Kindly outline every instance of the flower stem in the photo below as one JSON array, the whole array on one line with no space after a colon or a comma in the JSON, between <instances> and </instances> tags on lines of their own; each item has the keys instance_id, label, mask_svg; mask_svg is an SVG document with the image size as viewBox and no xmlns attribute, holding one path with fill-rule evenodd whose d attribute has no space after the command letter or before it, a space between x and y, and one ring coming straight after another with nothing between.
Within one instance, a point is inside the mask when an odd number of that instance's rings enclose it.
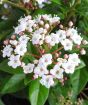
<instances>
[{"instance_id":1,"label":"flower stem","mask_svg":"<svg viewBox=\"0 0 88 105\"><path fill-rule=\"evenodd\" d=\"M26 53L26 55L30 55L37 58L39 58L41 57L35 54L30 53Z\"/></svg>"},{"instance_id":2,"label":"flower stem","mask_svg":"<svg viewBox=\"0 0 88 105\"><path fill-rule=\"evenodd\" d=\"M54 54L63 49L63 46L61 47L56 50L51 53Z\"/></svg>"}]
</instances>

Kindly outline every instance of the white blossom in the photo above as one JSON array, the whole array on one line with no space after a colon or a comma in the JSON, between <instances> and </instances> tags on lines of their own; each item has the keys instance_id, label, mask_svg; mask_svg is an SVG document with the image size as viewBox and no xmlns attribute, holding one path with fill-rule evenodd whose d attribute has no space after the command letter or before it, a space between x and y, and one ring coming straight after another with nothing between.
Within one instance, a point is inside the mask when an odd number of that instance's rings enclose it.
<instances>
[{"instance_id":1,"label":"white blossom","mask_svg":"<svg viewBox=\"0 0 88 105\"><path fill-rule=\"evenodd\" d=\"M8 65L14 68L14 69L18 67L19 66L21 66L20 56L18 55L14 56L16 55L11 55L9 59Z\"/></svg>"},{"instance_id":2,"label":"white blossom","mask_svg":"<svg viewBox=\"0 0 88 105\"><path fill-rule=\"evenodd\" d=\"M75 35L71 36L71 38L75 44L80 45L82 40L81 36L79 35Z\"/></svg>"},{"instance_id":3,"label":"white blossom","mask_svg":"<svg viewBox=\"0 0 88 105\"><path fill-rule=\"evenodd\" d=\"M24 3L29 3L31 1L29 0L23 0Z\"/></svg>"},{"instance_id":4,"label":"white blossom","mask_svg":"<svg viewBox=\"0 0 88 105\"><path fill-rule=\"evenodd\" d=\"M63 79L63 75L64 69L60 68L61 67L57 64L56 64L53 69L50 70L50 73L55 77L59 79Z\"/></svg>"},{"instance_id":5,"label":"white blossom","mask_svg":"<svg viewBox=\"0 0 88 105\"><path fill-rule=\"evenodd\" d=\"M72 63L76 66L78 66L80 62L80 60L78 56L78 54L74 53L73 54L69 54L69 58L68 61Z\"/></svg>"},{"instance_id":6,"label":"white blossom","mask_svg":"<svg viewBox=\"0 0 88 105\"><path fill-rule=\"evenodd\" d=\"M60 17L56 16L55 15L52 19L51 17L49 21L52 26L54 23L58 23L60 21Z\"/></svg>"},{"instance_id":7,"label":"white blossom","mask_svg":"<svg viewBox=\"0 0 88 105\"><path fill-rule=\"evenodd\" d=\"M41 39L41 35L39 34L34 34L32 38L32 43L35 44L39 44Z\"/></svg>"},{"instance_id":8,"label":"white blossom","mask_svg":"<svg viewBox=\"0 0 88 105\"><path fill-rule=\"evenodd\" d=\"M40 77L44 75L44 74L48 74L48 71L46 67L44 66L37 66L36 68L35 66L34 73L36 74L40 76Z\"/></svg>"},{"instance_id":9,"label":"white blossom","mask_svg":"<svg viewBox=\"0 0 88 105\"><path fill-rule=\"evenodd\" d=\"M40 83L46 87L47 88L49 88L54 85L54 83L53 76L51 75L43 75L41 81L40 79Z\"/></svg>"},{"instance_id":10,"label":"white blossom","mask_svg":"<svg viewBox=\"0 0 88 105\"><path fill-rule=\"evenodd\" d=\"M63 48L67 51L68 50L72 50L73 44L71 40L67 39L64 40L60 43L65 47Z\"/></svg>"},{"instance_id":11,"label":"white blossom","mask_svg":"<svg viewBox=\"0 0 88 105\"><path fill-rule=\"evenodd\" d=\"M28 40L29 42L29 37L26 35L24 35L19 38L19 43L26 44L27 44Z\"/></svg>"},{"instance_id":12,"label":"white blossom","mask_svg":"<svg viewBox=\"0 0 88 105\"><path fill-rule=\"evenodd\" d=\"M26 24L24 23L19 25L15 28L13 29L15 29L15 33L18 34L21 32L25 31L26 27Z\"/></svg>"},{"instance_id":13,"label":"white blossom","mask_svg":"<svg viewBox=\"0 0 88 105\"><path fill-rule=\"evenodd\" d=\"M14 51L15 53L21 56L23 56L27 51L27 46L24 44L21 44L17 45L15 50Z\"/></svg>"},{"instance_id":14,"label":"white blossom","mask_svg":"<svg viewBox=\"0 0 88 105\"><path fill-rule=\"evenodd\" d=\"M6 45L3 50L2 53L3 53L3 57L10 57L12 53L13 49L11 46L12 45Z\"/></svg>"},{"instance_id":15,"label":"white blossom","mask_svg":"<svg viewBox=\"0 0 88 105\"><path fill-rule=\"evenodd\" d=\"M77 30L73 28L69 28L66 32L67 36L71 36L70 37L75 35L79 35L78 34Z\"/></svg>"},{"instance_id":16,"label":"white blossom","mask_svg":"<svg viewBox=\"0 0 88 105\"><path fill-rule=\"evenodd\" d=\"M23 66L23 69L25 74L32 73L35 65L30 63L28 63L28 64Z\"/></svg>"},{"instance_id":17,"label":"white blossom","mask_svg":"<svg viewBox=\"0 0 88 105\"><path fill-rule=\"evenodd\" d=\"M66 32L64 30L60 30L56 32L56 33L58 37L58 42L62 42L65 38L66 40Z\"/></svg>"},{"instance_id":18,"label":"white blossom","mask_svg":"<svg viewBox=\"0 0 88 105\"><path fill-rule=\"evenodd\" d=\"M74 64L70 62L65 62L67 63L63 63L62 66L67 74L72 73L70 74L74 73L75 69L75 65Z\"/></svg>"},{"instance_id":19,"label":"white blossom","mask_svg":"<svg viewBox=\"0 0 88 105\"><path fill-rule=\"evenodd\" d=\"M39 65L42 66L42 65L47 66L51 64L52 62L52 55L50 54L45 54L42 56L43 57L39 59Z\"/></svg>"},{"instance_id":20,"label":"white blossom","mask_svg":"<svg viewBox=\"0 0 88 105\"><path fill-rule=\"evenodd\" d=\"M46 37L45 39L47 43L48 42L51 46L55 46L55 44L58 44L58 36L56 34L52 33L51 34L51 35Z\"/></svg>"},{"instance_id":21,"label":"white blossom","mask_svg":"<svg viewBox=\"0 0 88 105\"><path fill-rule=\"evenodd\" d=\"M15 46L19 43L18 42L17 40L10 40L10 44Z\"/></svg>"}]
</instances>

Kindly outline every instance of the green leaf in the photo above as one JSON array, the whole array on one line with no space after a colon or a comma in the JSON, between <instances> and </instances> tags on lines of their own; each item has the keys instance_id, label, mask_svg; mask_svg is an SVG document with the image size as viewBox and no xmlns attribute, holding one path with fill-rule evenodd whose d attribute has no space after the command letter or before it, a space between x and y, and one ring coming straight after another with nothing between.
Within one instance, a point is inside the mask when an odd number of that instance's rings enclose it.
<instances>
[{"instance_id":1,"label":"green leaf","mask_svg":"<svg viewBox=\"0 0 88 105\"><path fill-rule=\"evenodd\" d=\"M30 74L26 75L24 80L24 84L27 85L31 82L33 78L33 74Z\"/></svg>"},{"instance_id":2,"label":"green leaf","mask_svg":"<svg viewBox=\"0 0 88 105\"><path fill-rule=\"evenodd\" d=\"M75 68L77 69L75 70L78 70L84 68L86 66L83 60L81 60L81 62L79 66Z\"/></svg>"},{"instance_id":3,"label":"green leaf","mask_svg":"<svg viewBox=\"0 0 88 105\"><path fill-rule=\"evenodd\" d=\"M87 72L86 68L82 68L84 69L76 70L75 73L70 76L70 77L72 88L73 93L72 94L72 99L74 100L77 96L83 89L88 81L88 70Z\"/></svg>"},{"instance_id":4,"label":"green leaf","mask_svg":"<svg viewBox=\"0 0 88 105\"><path fill-rule=\"evenodd\" d=\"M23 72L22 68L18 67L17 69L13 69L13 68L8 66L8 60L4 60L4 61L0 63L0 71L2 71L12 74L16 74L23 73Z\"/></svg>"},{"instance_id":5,"label":"green leaf","mask_svg":"<svg viewBox=\"0 0 88 105\"><path fill-rule=\"evenodd\" d=\"M24 74L16 74L12 76L6 83L1 91L2 94L15 92L23 88L24 88L24 81L23 83L25 76Z\"/></svg>"},{"instance_id":6,"label":"green leaf","mask_svg":"<svg viewBox=\"0 0 88 105\"><path fill-rule=\"evenodd\" d=\"M5 105L2 101L1 99L0 101L0 105Z\"/></svg>"},{"instance_id":7,"label":"green leaf","mask_svg":"<svg viewBox=\"0 0 88 105\"><path fill-rule=\"evenodd\" d=\"M88 100L83 100L83 105L88 105Z\"/></svg>"},{"instance_id":8,"label":"green leaf","mask_svg":"<svg viewBox=\"0 0 88 105\"><path fill-rule=\"evenodd\" d=\"M0 40L1 40L8 36L13 30L11 28L10 30L4 31L0 33Z\"/></svg>"},{"instance_id":9,"label":"green leaf","mask_svg":"<svg viewBox=\"0 0 88 105\"><path fill-rule=\"evenodd\" d=\"M32 81L29 85L29 99L31 103L31 105L44 105L44 104L46 101L48 97L49 91L50 90L40 84L39 81L40 80L36 80Z\"/></svg>"},{"instance_id":10,"label":"green leaf","mask_svg":"<svg viewBox=\"0 0 88 105\"><path fill-rule=\"evenodd\" d=\"M59 4L61 4L60 0L50 0L53 2Z\"/></svg>"}]
</instances>

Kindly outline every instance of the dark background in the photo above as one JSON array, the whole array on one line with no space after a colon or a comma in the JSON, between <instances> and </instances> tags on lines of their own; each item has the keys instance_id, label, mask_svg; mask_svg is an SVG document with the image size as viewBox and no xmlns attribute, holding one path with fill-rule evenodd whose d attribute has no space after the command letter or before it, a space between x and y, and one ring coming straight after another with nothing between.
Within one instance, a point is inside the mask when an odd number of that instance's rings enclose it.
<instances>
[{"instance_id":1,"label":"dark background","mask_svg":"<svg viewBox=\"0 0 88 105\"><path fill-rule=\"evenodd\" d=\"M7 95L2 96L2 100L5 105L31 105L27 99L16 98L16 97L10 94L5 94ZM49 105L47 101L45 105Z\"/></svg>"}]
</instances>

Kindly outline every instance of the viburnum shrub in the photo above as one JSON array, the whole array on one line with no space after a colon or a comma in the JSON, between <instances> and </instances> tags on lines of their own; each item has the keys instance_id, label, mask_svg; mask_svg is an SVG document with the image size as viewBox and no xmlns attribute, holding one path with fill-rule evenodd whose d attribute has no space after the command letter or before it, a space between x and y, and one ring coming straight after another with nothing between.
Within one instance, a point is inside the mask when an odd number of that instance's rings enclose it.
<instances>
[{"instance_id":1,"label":"viburnum shrub","mask_svg":"<svg viewBox=\"0 0 88 105\"><path fill-rule=\"evenodd\" d=\"M86 54L86 52L82 46L88 44L88 42L82 38L82 37L74 27L72 22L69 22L69 23L68 27L61 27L60 22L60 18L61 17L44 14L45 15L39 15L33 18L31 15L23 17L25 18L20 18L18 22L18 26L14 28L14 32L10 39L5 40L4 43L4 49L2 50L3 56L4 57L8 57L8 65L15 69L20 66L21 67L22 67L24 73L27 74L32 73L33 77L33 79L35 79L39 78L40 83L46 87L46 88L50 88L50 87L55 85L55 80L57 80L61 82L64 82L64 75L67 74L71 73L72 74L81 63L80 57L78 56ZM35 45L36 51L37 53L31 52L31 48L29 48L29 44L31 43L34 47ZM78 49L78 52L70 52L74 49ZM52 51L52 47L53 47L56 46L58 47ZM32 60L30 62L30 56L32 56ZM23 60L25 59L29 60L27 61ZM28 58L24 58L27 56L28 56ZM57 29L54 28L57 27ZM55 31L52 30L56 29L55 30ZM59 27L60 24L60 29Z\"/></svg>"},{"instance_id":2,"label":"viburnum shrub","mask_svg":"<svg viewBox=\"0 0 88 105\"><path fill-rule=\"evenodd\" d=\"M86 35L88 30L87 22L87 12L83 7L88 8L84 6L88 4L87 1L82 3L80 0L62 0L64 1L56 0L15 0L17 1L9 0L0 0L1 8L0 28L1 34L1 38L0 36L1 43L0 47L2 59L0 65L0 77L1 81L0 94L1 95L9 93L14 94L19 97L29 99L31 104L32 105L45 105L46 100L48 99L49 105L85 105L82 103L87 103L86 99L88 98L86 94L82 91L87 84L88 80L88 73L87 69L88 61L87 63L88 56L87 51L88 53L88 36ZM80 9L82 8L82 12L80 13ZM84 15L85 12L85 17Z\"/></svg>"}]
</instances>

